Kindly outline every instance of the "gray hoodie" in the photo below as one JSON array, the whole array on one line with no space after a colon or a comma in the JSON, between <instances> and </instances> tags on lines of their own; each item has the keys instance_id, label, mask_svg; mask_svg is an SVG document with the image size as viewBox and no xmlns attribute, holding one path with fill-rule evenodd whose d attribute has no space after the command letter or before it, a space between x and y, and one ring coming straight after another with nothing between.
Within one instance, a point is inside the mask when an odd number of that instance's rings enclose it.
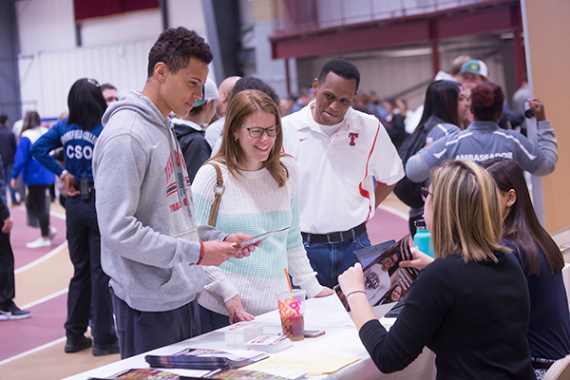
<instances>
[{"instance_id":1,"label":"gray hoodie","mask_svg":"<svg viewBox=\"0 0 570 380\"><path fill-rule=\"evenodd\" d=\"M202 268L193 264L199 260L200 246L199 240L224 239L225 234L209 226L196 227L194 208L190 183L181 151L173 131L173 125L147 97L136 91L123 91L119 101L111 104L103 117L104 128L94 149L93 168L96 192L96 206L101 237L101 259L103 270L111 277L110 284L115 294L132 308L141 311L157 312L175 309L193 301L206 282Z\"/></svg>"}]
</instances>

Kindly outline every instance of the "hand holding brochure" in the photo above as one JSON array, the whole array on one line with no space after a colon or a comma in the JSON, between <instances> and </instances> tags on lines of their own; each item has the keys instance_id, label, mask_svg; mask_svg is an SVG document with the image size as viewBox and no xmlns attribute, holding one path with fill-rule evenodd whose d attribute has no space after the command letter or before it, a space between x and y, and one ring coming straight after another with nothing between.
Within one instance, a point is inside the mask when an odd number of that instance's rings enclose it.
<instances>
[{"instance_id":1,"label":"hand holding brochure","mask_svg":"<svg viewBox=\"0 0 570 380\"><path fill-rule=\"evenodd\" d=\"M413 259L409 245L409 235L407 235L395 244L393 240L370 247L363 248L354 252L355 255L362 264L365 284L365 291L371 306L391 303L399 301L405 297L409 291L411 285L417 276L418 270L414 268L407 267L403 268L399 268L399 262ZM345 296L338 285L334 289L347 311L351 311Z\"/></svg>"},{"instance_id":2,"label":"hand holding brochure","mask_svg":"<svg viewBox=\"0 0 570 380\"><path fill-rule=\"evenodd\" d=\"M290 228L290 226L276 230L267 232L259 235L247 240L234 244L234 247L239 248L249 246L254 244L267 238L272 235L277 233L282 232Z\"/></svg>"}]
</instances>

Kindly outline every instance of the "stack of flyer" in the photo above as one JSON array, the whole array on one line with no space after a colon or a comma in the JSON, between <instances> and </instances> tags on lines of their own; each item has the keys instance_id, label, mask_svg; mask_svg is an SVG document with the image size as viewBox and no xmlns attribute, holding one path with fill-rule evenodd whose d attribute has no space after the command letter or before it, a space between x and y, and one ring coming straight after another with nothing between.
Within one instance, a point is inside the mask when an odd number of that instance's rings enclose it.
<instances>
[{"instance_id":1,"label":"stack of flyer","mask_svg":"<svg viewBox=\"0 0 570 380\"><path fill-rule=\"evenodd\" d=\"M210 349L192 348L188 348L171 355L148 355L144 357L152 368L173 368L196 369L206 370L221 369L230 369L239 368L269 357L267 354L263 353L248 351L234 351L228 352Z\"/></svg>"},{"instance_id":2,"label":"stack of flyer","mask_svg":"<svg viewBox=\"0 0 570 380\"><path fill-rule=\"evenodd\" d=\"M258 324L234 324L224 329L225 337L225 341L228 346L238 346L245 347L247 343L258 336L263 335L263 326Z\"/></svg>"},{"instance_id":3,"label":"stack of flyer","mask_svg":"<svg viewBox=\"0 0 570 380\"><path fill-rule=\"evenodd\" d=\"M272 353L277 352L283 350L292 346L291 340L284 335L277 335L273 336L260 336L252 340L248 344L248 349L265 352Z\"/></svg>"}]
</instances>

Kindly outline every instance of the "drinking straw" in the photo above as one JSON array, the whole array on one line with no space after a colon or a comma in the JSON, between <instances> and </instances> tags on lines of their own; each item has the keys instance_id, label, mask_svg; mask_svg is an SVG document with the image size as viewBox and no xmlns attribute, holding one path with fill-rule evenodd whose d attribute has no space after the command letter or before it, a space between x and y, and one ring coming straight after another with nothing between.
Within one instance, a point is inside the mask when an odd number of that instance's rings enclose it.
<instances>
[{"instance_id":1,"label":"drinking straw","mask_svg":"<svg viewBox=\"0 0 570 380\"><path fill-rule=\"evenodd\" d=\"M289 276L286 268L284 268L285 273L288 283L291 293L293 293L292 284L291 286L290 278Z\"/></svg>"}]
</instances>

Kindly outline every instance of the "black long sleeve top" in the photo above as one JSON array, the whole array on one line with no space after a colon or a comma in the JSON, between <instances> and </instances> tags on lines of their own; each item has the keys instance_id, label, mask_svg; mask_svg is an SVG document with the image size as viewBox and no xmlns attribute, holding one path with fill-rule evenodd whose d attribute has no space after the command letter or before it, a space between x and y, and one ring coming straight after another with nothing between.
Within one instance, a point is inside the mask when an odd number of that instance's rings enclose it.
<instances>
[{"instance_id":1,"label":"black long sleeve top","mask_svg":"<svg viewBox=\"0 0 570 380\"><path fill-rule=\"evenodd\" d=\"M512 255L496 251L497 263L491 260L465 263L459 255L452 255L443 259L438 259L421 271L412 286L404 307L389 333L381 326L378 320L369 321L362 327L359 334L373 361L382 372L388 373L403 369L415 359L426 346L436 353L437 379L534 379L526 335L529 321L530 305L528 291L524 274Z\"/></svg>"}]
</instances>

